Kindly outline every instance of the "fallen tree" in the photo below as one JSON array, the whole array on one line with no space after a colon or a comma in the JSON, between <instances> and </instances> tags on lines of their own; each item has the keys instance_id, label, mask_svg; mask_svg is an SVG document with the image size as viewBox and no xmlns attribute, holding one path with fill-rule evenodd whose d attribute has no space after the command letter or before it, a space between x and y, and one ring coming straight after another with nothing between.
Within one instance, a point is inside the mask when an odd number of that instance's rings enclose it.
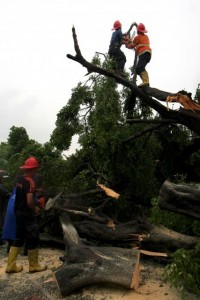
<instances>
[{"instance_id":1,"label":"fallen tree","mask_svg":"<svg viewBox=\"0 0 200 300\"><path fill-rule=\"evenodd\" d=\"M98 189L81 194L76 194L64 196L61 193L47 202L46 209L53 209L60 212L60 220L64 236L65 254L63 258L63 264L59 269L55 271L55 275L61 294L65 296L85 286L97 283L113 283L121 285L125 287L135 289L138 287L140 274L140 254L148 255L169 257L167 254L180 248L191 249L196 245L198 238L184 235L168 229L163 226L154 225L150 223L148 219L142 216L123 224L102 213L98 206L91 206L89 194L95 197L98 193L102 193L102 190ZM186 101L188 106L184 106L179 110L175 111L170 109L161 104L160 101L172 102L179 99L178 93L169 93L146 87L142 88L138 88L134 83L112 72L101 68L90 63L85 60L80 51L74 26L72 30L76 55L74 56L67 54L67 57L79 63L87 69L88 74L94 72L114 79L119 83L129 88L134 95L133 100L138 97L146 104L159 113L161 123L166 124L172 123L185 125L189 129L198 134L200 133L200 116L198 113L198 105ZM80 238L85 238L91 241L96 240L108 243L113 246L126 243L130 249L115 247L97 247L93 245L89 246L84 243ZM106 204L109 199L105 199L101 207ZM184 104L179 101L180 105Z\"/></svg>"},{"instance_id":2,"label":"fallen tree","mask_svg":"<svg viewBox=\"0 0 200 300\"><path fill-rule=\"evenodd\" d=\"M93 210L92 215L88 207L88 212L80 210L75 210L67 208L72 199L77 209L74 193L70 200L70 195L66 198L59 193L55 198L49 199L46 205L46 210L53 209L60 212L60 220L63 232L65 248L65 254L63 258L63 264L59 269L55 271L55 275L60 291L63 296L69 295L76 290L92 284L101 283L113 283L121 285L128 288L136 289L139 285L140 273L140 255L162 256L169 257L170 251L180 248L192 248L198 241L197 237L192 237L181 234L168 229L163 226L156 226L152 224L146 219L142 218L122 224L116 224L108 217L104 217L96 215ZM113 241L120 243L128 241L129 245L129 249L125 248L111 247L98 247L85 245L80 238L78 232L91 241L94 238L112 244ZM88 220L76 222L71 222L69 215L81 217ZM80 197L76 196L80 204ZM162 250L166 252L158 252Z\"/></svg>"},{"instance_id":3,"label":"fallen tree","mask_svg":"<svg viewBox=\"0 0 200 300\"><path fill-rule=\"evenodd\" d=\"M200 190L197 188L192 187L188 185L179 184L175 184L171 182L167 181L165 181L162 186L160 190L159 197L159 206L163 209L171 211L188 216L189 216L198 220L200 220Z\"/></svg>"},{"instance_id":4,"label":"fallen tree","mask_svg":"<svg viewBox=\"0 0 200 300\"><path fill-rule=\"evenodd\" d=\"M85 198L82 198L82 203L88 202L89 206L83 210L80 204L80 198L77 193L77 199L79 203L79 210L76 204L76 199L73 194L66 197L59 194L54 198L49 199L46 206L46 210L53 209L72 216L73 224L80 236L89 240L105 242L113 245L122 244L133 247L145 247L145 249L156 251L174 251L180 248L190 249L190 248L194 247L198 239L197 238L178 233L163 226L158 225L154 225L144 216L139 216L134 220L124 223L120 223L107 216L102 216L101 214L95 213L95 206L91 213L89 199L85 202ZM72 198L76 209L72 209L71 204ZM85 197L88 193L84 193Z\"/></svg>"}]
</instances>

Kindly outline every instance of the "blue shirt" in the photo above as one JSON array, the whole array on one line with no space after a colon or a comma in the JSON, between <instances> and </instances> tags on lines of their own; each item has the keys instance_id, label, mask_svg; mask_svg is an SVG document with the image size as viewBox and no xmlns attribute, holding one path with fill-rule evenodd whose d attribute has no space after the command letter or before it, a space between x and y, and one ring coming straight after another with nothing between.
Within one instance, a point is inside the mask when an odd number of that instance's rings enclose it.
<instances>
[{"instance_id":1,"label":"blue shirt","mask_svg":"<svg viewBox=\"0 0 200 300\"><path fill-rule=\"evenodd\" d=\"M120 27L119 29L115 30L112 34L111 40L110 43L110 47L116 46L121 47L121 43L123 39L123 35Z\"/></svg>"}]
</instances>

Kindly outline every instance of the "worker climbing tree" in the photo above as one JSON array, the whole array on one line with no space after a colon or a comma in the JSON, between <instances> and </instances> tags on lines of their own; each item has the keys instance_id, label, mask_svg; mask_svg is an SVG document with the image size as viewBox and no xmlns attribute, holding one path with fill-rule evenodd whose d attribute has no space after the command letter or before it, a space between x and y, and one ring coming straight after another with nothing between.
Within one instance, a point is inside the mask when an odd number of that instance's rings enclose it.
<instances>
[{"instance_id":1,"label":"worker climbing tree","mask_svg":"<svg viewBox=\"0 0 200 300\"><path fill-rule=\"evenodd\" d=\"M134 23L133 24L137 26L137 36L132 40L130 39L126 39L125 44L128 49L134 49L137 56L138 56L138 60L136 66L136 71L135 69L136 74L140 76L142 80L142 82L139 86L149 85L149 76L145 68L148 63L149 63L151 59L151 55L152 51L150 47L150 43L149 38L145 33L147 33L147 31L144 25L145 24L140 23L138 26L136 25L138 24Z\"/></svg>"},{"instance_id":2,"label":"worker climbing tree","mask_svg":"<svg viewBox=\"0 0 200 300\"><path fill-rule=\"evenodd\" d=\"M122 44L124 44L124 36L122 33L121 29L122 25L120 21L118 20L114 22L112 30L114 30L114 33L113 31L112 35L108 52L109 56L115 60L117 65L116 68L115 72L122 76L124 76L124 68L126 61L126 57L125 55L120 48L121 48Z\"/></svg>"}]
</instances>

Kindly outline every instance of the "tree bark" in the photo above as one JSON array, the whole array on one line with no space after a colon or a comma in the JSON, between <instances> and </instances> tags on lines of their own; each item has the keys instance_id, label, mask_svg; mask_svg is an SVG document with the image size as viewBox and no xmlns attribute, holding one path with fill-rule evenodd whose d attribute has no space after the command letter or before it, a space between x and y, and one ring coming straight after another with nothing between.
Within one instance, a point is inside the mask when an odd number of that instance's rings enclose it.
<instances>
[{"instance_id":1,"label":"tree bark","mask_svg":"<svg viewBox=\"0 0 200 300\"><path fill-rule=\"evenodd\" d=\"M53 208L73 217L73 223L81 238L85 238L89 240L104 242L111 244L115 246L120 244L120 245L144 247L149 250L156 251L162 251L164 250L170 252L182 248L188 249L192 248L196 245L198 238L187 236L171 230L163 226L154 225L149 222L147 218L141 216L134 220L126 223L115 222L108 217L103 217L99 216L95 213L91 214L86 212L69 209L67 208L69 201L70 195L66 199L62 197L62 201L57 197L55 197L56 201L52 199L48 200L54 205L47 204L48 208ZM66 223L66 219L64 223Z\"/></svg>"},{"instance_id":2,"label":"tree bark","mask_svg":"<svg viewBox=\"0 0 200 300\"><path fill-rule=\"evenodd\" d=\"M61 213L61 223L64 235L65 249L64 263L59 269L54 272L60 292L63 297L69 295L78 289L80 289L86 286L98 283L113 283L124 286L124 287L136 289L139 284L140 264L139 266L140 254L140 250L99 247L90 247L82 245L76 230L70 221L69 216L65 213Z\"/></svg>"},{"instance_id":3,"label":"tree bark","mask_svg":"<svg viewBox=\"0 0 200 300\"><path fill-rule=\"evenodd\" d=\"M97 240L101 242L112 244L113 246L118 245L123 245L127 247L137 247L157 252L162 251L172 252L176 250L182 248L187 249L191 249L197 244L198 238L185 235L169 229L163 226L159 225L155 225L151 224L148 220L141 219L139 220L130 222L116 225L114 229L109 227L104 224L100 224L95 222L87 221L80 222L76 223L75 221L74 225L81 236L88 238L90 240Z\"/></svg>"},{"instance_id":4,"label":"tree bark","mask_svg":"<svg viewBox=\"0 0 200 300\"><path fill-rule=\"evenodd\" d=\"M60 292L62 296L66 296L72 293L77 290L89 285L100 283L112 283L123 286L129 288L137 288L139 283L139 276L140 268L139 264L140 252L136 250L131 249L109 248L81 248L80 246L78 260L73 263L69 262L66 260L61 268L55 271L55 275L59 288Z\"/></svg>"},{"instance_id":5,"label":"tree bark","mask_svg":"<svg viewBox=\"0 0 200 300\"><path fill-rule=\"evenodd\" d=\"M179 184L175 184L168 181L165 181L162 186L160 190L159 197L159 206L163 209L169 210L174 212L188 216L189 216L198 220L200 220L200 190L197 188L192 188L191 186Z\"/></svg>"}]
</instances>

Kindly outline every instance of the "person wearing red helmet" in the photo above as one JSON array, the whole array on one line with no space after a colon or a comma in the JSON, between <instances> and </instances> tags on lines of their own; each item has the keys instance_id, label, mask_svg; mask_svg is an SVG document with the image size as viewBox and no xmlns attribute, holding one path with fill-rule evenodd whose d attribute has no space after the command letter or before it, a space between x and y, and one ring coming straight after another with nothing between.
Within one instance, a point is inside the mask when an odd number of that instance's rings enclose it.
<instances>
[{"instance_id":1,"label":"person wearing red helmet","mask_svg":"<svg viewBox=\"0 0 200 300\"><path fill-rule=\"evenodd\" d=\"M114 22L112 30L114 31L112 34L110 43L108 53L112 59L113 58L116 62L117 64L117 68L116 72L123 76L124 76L124 68L126 61L126 57L125 55L120 48L123 43L124 37L121 30L122 25L120 21L118 20Z\"/></svg>"},{"instance_id":2,"label":"person wearing red helmet","mask_svg":"<svg viewBox=\"0 0 200 300\"><path fill-rule=\"evenodd\" d=\"M149 77L147 72L145 68L148 63L150 62L151 58L152 51L150 47L150 42L149 37L144 33L147 33L147 31L144 25L145 24L140 23L138 26L136 22L133 24L137 26L137 36L131 42L130 40L126 43L126 47L130 49L134 49L138 58L137 64L136 67L136 74L140 76L142 80L142 84L138 85L141 86L148 85L149 87Z\"/></svg>"},{"instance_id":3,"label":"person wearing red helmet","mask_svg":"<svg viewBox=\"0 0 200 300\"><path fill-rule=\"evenodd\" d=\"M47 266L41 266L38 262L38 256L39 234L39 228L37 222L36 215L40 210L39 206L36 205L34 199L36 194L35 183L35 179L39 165L38 160L34 157L29 157L25 162L20 168L24 170L24 174L17 179L16 186L15 206L14 209L16 224L16 237L11 247L9 252L6 273L17 273L22 271L24 267L16 265L16 260L21 248L26 242L26 246L28 250L29 272L38 272L46 270Z\"/></svg>"}]
</instances>

